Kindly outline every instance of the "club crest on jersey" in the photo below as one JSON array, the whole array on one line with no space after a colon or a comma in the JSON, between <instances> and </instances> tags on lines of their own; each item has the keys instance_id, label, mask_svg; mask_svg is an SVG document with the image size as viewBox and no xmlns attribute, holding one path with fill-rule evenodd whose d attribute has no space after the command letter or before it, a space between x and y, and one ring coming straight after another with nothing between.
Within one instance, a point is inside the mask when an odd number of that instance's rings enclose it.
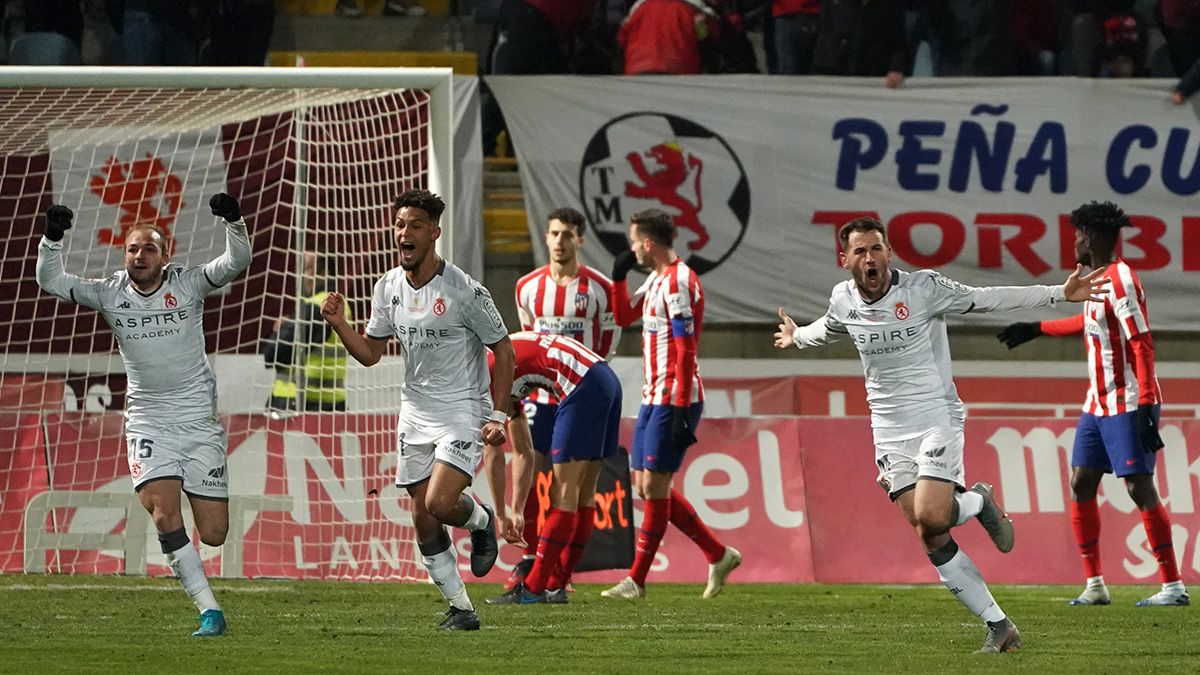
<instances>
[{"instance_id":1,"label":"club crest on jersey","mask_svg":"<svg viewBox=\"0 0 1200 675\"><path fill-rule=\"evenodd\" d=\"M137 479L142 475L143 471L143 465L139 462L134 462L130 464L130 473L132 478Z\"/></svg>"},{"instance_id":2,"label":"club crest on jersey","mask_svg":"<svg viewBox=\"0 0 1200 675\"><path fill-rule=\"evenodd\" d=\"M177 300L173 294L167 293L164 297L164 306L167 308L175 308L178 304Z\"/></svg>"},{"instance_id":3,"label":"club crest on jersey","mask_svg":"<svg viewBox=\"0 0 1200 675\"><path fill-rule=\"evenodd\" d=\"M906 320L910 315L910 311L906 304L902 302L896 303L894 312L895 316L898 320Z\"/></svg>"},{"instance_id":4,"label":"club crest on jersey","mask_svg":"<svg viewBox=\"0 0 1200 675\"><path fill-rule=\"evenodd\" d=\"M576 311L581 313L586 311L589 304L589 296L584 293L576 293L574 304Z\"/></svg>"},{"instance_id":5,"label":"club crest on jersey","mask_svg":"<svg viewBox=\"0 0 1200 675\"><path fill-rule=\"evenodd\" d=\"M669 114L645 111L622 114L601 126L589 140L580 163L579 183L580 202L602 245L613 255L627 250L628 215L646 208L661 208L672 216L679 233L678 251L686 256L686 264L701 275L723 263L739 245L748 228L751 203L750 182L737 153L719 133L692 120Z\"/></svg>"},{"instance_id":6,"label":"club crest on jersey","mask_svg":"<svg viewBox=\"0 0 1200 675\"><path fill-rule=\"evenodd\" d=\"M445 313L446 309L446 305L444 299L441 297L437 297L434 303L432 308L433 314L437 316L441 316Z\"/></svg>"}]
</instances>

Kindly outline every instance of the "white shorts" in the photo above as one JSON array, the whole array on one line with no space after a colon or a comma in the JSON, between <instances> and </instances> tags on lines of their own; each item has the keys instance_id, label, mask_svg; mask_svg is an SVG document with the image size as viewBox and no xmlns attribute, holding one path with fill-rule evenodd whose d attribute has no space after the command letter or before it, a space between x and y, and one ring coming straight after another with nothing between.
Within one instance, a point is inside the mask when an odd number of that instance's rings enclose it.
<instances>
[{"instance_id":1,"label":"white shorts","mask_svg":"<svg viewBox=\"0 0 1200 675\"><path fill-rule=\"evenodd\" d=\"M397 447L398 451L396 481L396 487L405 488L421 483L431 477L435 461L443 463L464 474L471 481L481 460L483 447L481 432L491 402L481 402L476 405L465 404L459 411L439 411L436 415L419 411L410 406L403 409L399 419L397 431Z\"/></svg>"},{"instance_id":2,"label":"white shorts","mask_svg":"<svg viewBox=\"0 0 1200 675\"><path fill-rule=\"evenodd\" d=\"M155 480L169 479L182 480L184 493L197 497L224 501L228 499L228 478L226 472L227 438L225 431L216 418L175 424L167 424L142 420L127 420L125 426L129 470L135 491L139 491L144 485Z\"/></svg>"},{"instance_id":3,"label":"white shorts","mask_svg":"<svg viewBox=\"0 0 1200 675\"><path fill-rule=\"evenodd\" d=\"M918 478L923 477L953 483L960 488L964 487L964 466L963 461L964 435L962 427L936 427L918 437L899 441L888 441L876 442L876 463L879 470L877 482L889 495L893 501L902 493L914 487Z\"/></svg>"}]
</instances>

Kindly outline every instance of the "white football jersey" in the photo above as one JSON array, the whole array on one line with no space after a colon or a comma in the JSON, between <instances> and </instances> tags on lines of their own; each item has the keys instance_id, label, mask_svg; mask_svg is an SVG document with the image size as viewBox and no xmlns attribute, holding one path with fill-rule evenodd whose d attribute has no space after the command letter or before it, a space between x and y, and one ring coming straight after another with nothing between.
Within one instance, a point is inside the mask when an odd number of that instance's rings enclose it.
<instances>
[{"instance_id":1,"label":"white football jersey","mask_svg":"<svg viewBox=\"0 0 1200 675\"><path fill-rule=\"evenodd\" d=\"M63 243L41 239L37 271L39 286L53 295L99 311L110 326L117 340L127 376L126 413L131 421L182 423L216 417L216 380L205 352L205 336L202 322L205 297L233 279L250 261L250 247L244 222L227 226L227 254L203 266L185 267L171 262L165 267L162 285L152 294L144 295L132 285L126 272L122 270L103 280L85 279L63 272L60 252Z\"/></svg>"},{"instance_id":2,"label":"white football jersey","mask_svg":"<svg viewBox=\"0 0 1200 675\"><path fill-rule=\"evenodd\" d=\"M1024 309L1054 304L1065 299L1062 286L969 287L928 269L910 273L893 269L891 289L881 298L869 303L860 294L853 279L839 283L832 291L829 309L823 318L796 329L794 336L798 348L818 346L848 336L854 341L863 363L868 402L872 413L872 424L876 441L906 440L936 427L961 426L966 413L953 383L945 314Z\"/></svg>"},{"instance_id":3,"label":"white football jersey","mask_svg":"<svg viewBox=\"0 0 1200 675\"><path fill-rule=\"evenodd\" d=\"M507 329L487 289L456 266L442 261L441 266L433 278L419 289L412 288L403 270L398 267L389 271L375 285L370 318L365 334L376 339L397 338L403 345L405 372L401 404L415 406L424 414L435 414L441 410L461 408L464 401L478 402L485 397L490 399L489 388L490 383L485 346L494 344L507 336Z\"/></svg>"}]
</instances>

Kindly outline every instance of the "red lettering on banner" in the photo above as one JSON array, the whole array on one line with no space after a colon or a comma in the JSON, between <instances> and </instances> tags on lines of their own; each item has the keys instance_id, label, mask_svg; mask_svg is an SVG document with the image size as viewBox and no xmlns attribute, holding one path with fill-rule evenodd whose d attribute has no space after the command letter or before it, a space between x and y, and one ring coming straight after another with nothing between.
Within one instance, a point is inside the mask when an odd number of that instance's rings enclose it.
<instances>
[{"instance_id":1,"label":"red lettering on banner","mask_svg":"<svg viewBox=\"0 0 1200 675\"><path fill-rule=\"evenodd\" d=\"M1060 268L1065 270L1074 269L1077 263L1077 257L1075 253L1075 241L1076 231L1073 225L1069 214L1060 214L1058 221L1059 223L1059 242Z\"/></svg>"},{"instance_id":2,"label":"red lettering on banner","mask_svg":"<svg viewBox=\"0 0 1200 675\"><path fill-rule=\"evenodd\" d=\"M1133 234L1124 236L1118 244L1118 251L1122 258L1132 267L1138 270L1156 270L1164 268L1170 263L1170 253L1160 242L1167 229L1165 223L1158 217L1134 215L1130 219L1135 228ZM1144 254L1139 259L1129 256L1130 246L1136 247Z\"/></svg>"},{"instance_id":3,"label":"red lettering on banner","mask_svg":"<svg viewBox=\"0 0 1200 675\"><path fill-rule=\"evenodd\" d=\"M812 225L831 225L833 230L835 249L835 257L840 267L840 260L837 256L841 249L838 233L841 227L846 223L856 218L863 217L870 217L879 218L878 213L873 211L814 211L812 218Z\"/></svg>"},{"instance_id":4,"label":"red lettering on banner","mask_svg":"<svg viewBox=\"0 0 1200 675\"><path fill-rule=\"evenodd\" d=\"M892 218L888 225L888 234L889 242L896 254L903 260L919 267L928 268L936 268L953 262L960 254L964 246L966 233L962 222L952 215L947 213L919 211L899 214ZM940 230L941 240L936 250L930 254L924 254L917 250L912 238L912 230L919 225L932 225Z\"/></svg>"},{"instance_id":5,"label":"red lettering on banner","mask_svg":"<svg viewBox=\"0 0 1200 675\"><path fill-rule=\"evenodd\" d=\"M613 491L599 491L594 494L595 511L594 516L594 529L603 530L610 529L616 526L624 528L629 526L629 520L623 509L623 500L627 493L620 482L617 482Z\"/></svg>"},{"instance_id":6,"label":"red lettering on banner","mask_svg":"<svg viewBox=\"0 0 1200 675\"><path fill-rule=\"evenodd\" d=\"M986 269L1002 268L1001 247L1005 248L1024 269L1034 276L1039 276L1050 270L1051 266L1047 263L1033 250L1032 246L1044 236L1047 228L1044 222L1038 217L1027 214L1018 214L980 213L975 220L978 226L979 267ZM1002 226L1016 226L1017 230L1007 240L1003 239Z\"/></svg>"},{"instance_id":7,"label":"red lettering on banner","mask_svg":"<svg viewBox=\"0 0 1200 675\"><path fill-rule=\"evenodd\" d=\"M1182 222L1182 258L1184 271L1200 271L1200 217L1183 217Z\"/></svg>"}]
</instances>

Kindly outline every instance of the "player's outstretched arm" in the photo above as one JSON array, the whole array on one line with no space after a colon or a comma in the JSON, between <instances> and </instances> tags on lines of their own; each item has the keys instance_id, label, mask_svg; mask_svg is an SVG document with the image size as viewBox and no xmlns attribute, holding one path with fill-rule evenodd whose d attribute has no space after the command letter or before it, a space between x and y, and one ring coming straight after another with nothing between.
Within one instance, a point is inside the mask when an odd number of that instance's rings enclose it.
<instances>
[{"instance_id":1,"label":"player's outstretched arm","mask_svg":"<svg viewBox=\"0 0 1200 675\"><path fill-rule=\"evenodd\" d=\"M777 348L784 349L795 346L794 336L797 326L795 322L781 306L778 310L778 315L780 322L778 325L778 330L774 335L774 343Z\"/></svg>"},{"instance_id":2,"label":"player's outstretched arm","mask_svg":"<svg viewBox=\"0 0 1200 675\"><path fill-rule=\"evenodd\" d=\"M227 284L250 265L252 252L246 224L242 218L237 200L227 193L218 193L210 199L209 205L213 215L222 218L226 224L226 249L220 256L206 264L204 268L205 274L210 283L217 287Z\"/></svg>"},{"instance_id":3,"label":"player's outstretched arm","mask_svg":"<svg viewBox=\"0 0 1200 675\"><path fill-rule=\"evenodd\" d=\"M335 291L329 293L322 304L321 311L321 316L338 335L350 355L363 366L372 366L379 362L386 350L388 340L369 338L357 332L347 319L345 313L345 299L343 295Z\"/></svg>"},{"instance_id":4,"label":"player's outstretched arm","mask_svg":"<svg viewBox=\"0 0 1200 675\"><path fill-rule=\"evenodd\" d=\"M1040 322L1017 322L1008 325L997 334L997 339L1002 343L1006 345L1009 350L1043 335Z\"/></svg>"},{"instance_id":5,"label":"player's outstretched arm","mask_svg":"<svg viewBox=\"0 0 1200 675\"><path fill-rule=\"evenodd\" d=\"M38 257L36 265L36 281L42 290L61 299L71 301L81 305L95 309L99 309L99 292L103 284L103 280L86 280L65 271L61 254L65 232L72 228L74 215L71 209L63 205L52 205L46 212L45 217L46 221L42 239L38 247Z\"/></svg>"}]
</instances>

